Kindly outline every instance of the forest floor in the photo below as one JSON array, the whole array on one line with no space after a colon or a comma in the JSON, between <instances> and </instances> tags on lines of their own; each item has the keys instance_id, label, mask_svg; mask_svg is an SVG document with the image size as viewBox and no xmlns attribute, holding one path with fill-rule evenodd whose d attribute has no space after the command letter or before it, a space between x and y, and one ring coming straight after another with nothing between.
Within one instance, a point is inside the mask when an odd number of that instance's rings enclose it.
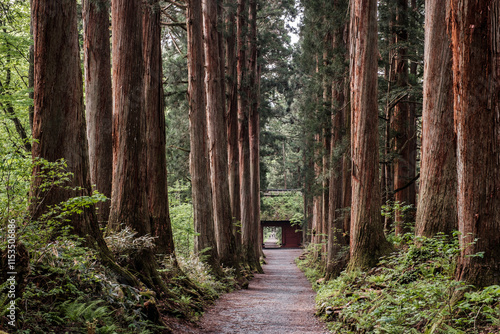
<instances>
[{"instance_id":1,"label":"forest floor","mask_svg":"<svg viewBox=\"0 0 500 334\"><path fill-rule=\"evenodd\" d=\"M321 334L328 333L323 324L314 316L315 308L315 294L305 276L297 267L294 261L303 251L299 249L270 249L265 251L267 265L266 263L263 267L265 274L256 274L254 278L250 283L248 289L240 290L224 295L210 308L206 312L199 323L200 328L187 331L183 333L210 334L234 334L238 333L245 334L300 334Z\"/></svg>"}]
</instances>

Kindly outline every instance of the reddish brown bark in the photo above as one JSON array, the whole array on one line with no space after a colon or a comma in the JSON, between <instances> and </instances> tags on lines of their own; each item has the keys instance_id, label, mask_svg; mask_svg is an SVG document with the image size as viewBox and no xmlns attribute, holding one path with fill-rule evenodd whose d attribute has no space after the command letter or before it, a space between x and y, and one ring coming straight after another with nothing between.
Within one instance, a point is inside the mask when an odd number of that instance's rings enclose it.
<instances>
[{"instance_id":1,"label":"reddish brown bark","mask_svg":"<svg viewBox=\"0 0 500 334\"><path fill-rule=\"evenodd\" d=\"M419 200L416 219L416 235L431 237L440 232L450 235L452 231L458 229L456 199L457 187L456 152L456 137L454 132L453 111L453 88L451 46L451 42L447 32L446 19L446 9L447 0L426 0L426 6L424 72L424 88L423 97L424 101L422 119L422 144L419 195Z\"/></svg>"},{"instance_id":2,"label":"reddish brown bark","mask_svg":"<svg viewBox=\"0 0 500 334\"><path fill-rule=\"evenodd\" d=\"M228 166L229 190L231 201L231 210L234 221L238 224L232 226L238 253L240 252L241 244L241 229L237 226L241 219L240 196L239 191L240 187L239 182L239 163L238 140L238 119L237 96L237 78L236 39L236 20L235 9L231 7L231 2L229 2L226 17L226 34L225 53L226 66L227 70L226 77L226 101L227 123L228 151Z\"/></svg>"},{"instance_id":3,"label":"reddish brown bark","mask_svg":"<svg viewBox=\"0 0 500 334\"><path fill-rule=\"evenodd\" d=\"M451 0L451 19L453 60L455 128L457 135L458 199L458 226L462 236L461 241L462 250L458 262L456 278L481 287L500 283L500 197L499 161L500 157L500 100L500 2L491 0L477 1ZM477 256L481 251L483 256Z\"/></svg>"},{"instance_id":4,"label":"reddish brown bark","mask_svg":"<svg viewBox=\"0 0 500 334\"><path fill-rule=\"evenodd\" d=\"M409 162L410 158L410 147L409 142L410 138L409 129L409 112L408 97L404 98L395 105L393 116L391 119L391 128L395 134L394 139L394 149L396 154L396 158L394 162L394 189L399 189L405 187L411 179ZM408 85L408 71L407 50L408 34L406 28L408 24L408 0L398 0L396 7L396 15L394 25L398 29L394 34L394 42L397 48L394 58L394 63L393 68L396 85L399 89L405 89ZM404 213L399 210L395 210L395 232L398 236L410 230L407 225L411 220L403 218ZM398 202L405 205L414 203L410 203L410 187L404 189L399 191L394 194L394 201Z\"/></svg>"},{"instance_id":5,"label":"reddish brown bark","mask_svg":"<svg viewBox=\"0 0 500 334\"><path fill-rule=\"evenodd\" d=\"M242 245L242 250L248 263L253 270L261 271L259 260L258 237L258 232L254 233L255 228L253 219L250 170L249 120L250 104L248 92L250 88L249 83L247 58L248 39L247 32L248 28L247 15L249 7L246 0L239 0L237 11L237 50L238 54L237 73L238 95L238 136L239 158L240 191L241 209Z\"/></svg>"},{"instance_id":6,"label":"reddish brown bark","mask_svg":"<svg viewBox=\"0 0 500 334\"><path fill-rule=\"evenodd\" d=\"M233 222L231 210L231 200L229 190L228 167L228 155L225 106L225 100L221 98L224 94L224 88L223 79L224 71L221 67L220 40L218 30L218 0L206 0L203 4L204 26L204 50L206 69L205 81L208 130L210 153L210 159L213 209L219 258L222 265L230 267L237 267L235 235L233 233Z\"/></svg>"},{"instance_id":7,"label":"reddish brown bark","mask_svg":"<svg viewBox=\"0 0 500 334\"><path fill-rule=\"evenodd\" d=\"M112 93L109 24L109 2L105 0L94 1L84 0L83 6L84 50L85 58L84 62L85 74L85 93L87 128L87 134L89 145L90 175L92 183L99 192L110 198L111 196L113 160L112 135ZM99 221L106 223L108 219L110 210L110 200L97 204L97 216Z\"/></svg>"},{"instance_id":8,"label":"reddish brown bark","mask_svg":"<svg viewBox=\"0 0 500 334\"><path fill-rule=\"evenodd\" d=\"M113 230L121 229L121 225L132 227L141 235L151 234L147 211L147 201L143 165L145 143L143 123L141 117L143 110L143 92L144 72L142 38L142 8L139 1L128 1L118 0L112 2L113 34L112 48L113 70L113 169L113 178L111 208L109 220L109 227Z\"/></svg>"},{"instance_id":9,"label":"reddish brown bark","mask_svg":"<svg viewBox=\"0 0 500 334\"><path fill-rule=\"evenodd\" d=\"M260 158L259 154L260 136L259 93L259 84L257 58L257 0L249 0L249 5L248 28L249 33L248 40L248 60L249 98L249 143L250 173L250 193L252 205L252 238L254 245L255 257L260 258L263 241L260 238Z\"/></svg>"},{"instance_id":10,"label":"reddish brown bark","mask_svg":"<svg viewBox=\"0 0 500 334\"><path fill-rule=\"evenodd\" d=\"M163 86L161 47L160 3L156 0L146 2L143 14L143 40L144 46L143 53L145 69L144 78L144 102L146 126L146 147L147 151L146 164L146 180L149 218L152 236L156 237L155 242L157 254L174 255L174 247L172 229L169 215L167 177L166 153L166 137Z\"/></svg>"},{"instance_id":11,"label":"reddish brown bark","mask_svg":"<svg viewBox=\"0 0 500 334\"><path fill-rule=\"evenodd\" d=\"M327 279L333 278L339 275L343 269L344 270L348 260L348 254L347 247L349 243L348 233L349 229L344 222L348 219L349 214L345 212L345 208L350 206L351 195L350 186L350 176L348 160L348 151L344 146L349 134L348 128L350 115L349 110L345 105L346 101L345 97L347 84L343 78L337 78L332 85L332 127L330 151L332 167L331 165L332 172L329 185L330 190L329 195L329 203L330 209L328 219L328 239L326 275ZM346 47L346 43L342 38L346 27L339 27L334 35L333 42L333 49L337 51ZM339 156L340 149L344 149L343 153ZM338 2L336 6L342 6Z\"/></svg>"},{"instance_id":12,"label":"reddish brown bark","mask_svg":"<svg viewBox=\"0 0 500 334\"><path fill-rule=\"evenodd\" d=\"M62 187L54 187L47 191L42 191L38 188L43 182L43 178L38 177L43 173L42 165L36 165L33 171L31 214L35 221L51 207L76 196L88 196L91 192L87 143L83 105L82 77L80 66L77 23L76 1L55 2L50 4L43 1L34 0L32 6L34 46L34 113L33 136L35 140L32 152L33 159L41 158L51 162L64 158L68 165L67 170L74 175L68 186L75 187L82 187L81 190L73 190ZM82 214L72 217L70 223L75 234L86 238L90 245L102 244L103 240L96 219L94 208L85 209Z\"/></svg>"},{"instance_id":13,"label":"reddish brown bark","mask_svg":"<svg viewBox=\"0 0 500 334\"><path fill-rule=\"evenodd\" d=\"M351 105L351 149L352 165L351 169L352 183L351 227L350 242L350 269L371 267L376 264L378 258L391 249L383 233L383 226L380 213L380 187L378 177L378 118L377 95L377 4L376 0L354 0L351 5L350 29L351 33L350 44Z\"/></svg>"},{"instance_id":14,"label":"reddish brown bark","mask_svg":"<svg viewBox=\"0 0 500 334\"><path fill-rule=\"evenodd\" d=\"M76 1L53 2L49 3L43 1L33 0L32 10L34 45L34 110L33 137L36 141L33 146L33 158L42 158L52 162L62 158L66 160L69 171L73 173L73 178L68 186L80 188L74 191L64 187L55 187L43 193L39 188L43 180L39 176L42 172L40 164L33 169L34 180L31 186L31 198L30 209L32 217L35 221L51 207L76 196L88 196L91 192L87 142L83 106L82 78L79 55ZM73 232L86 240L87 245L97 249L103 262L115 271L123 279L131 284L137 285L137 280L127 272L116 265L99 229L94 207L84 209L82 214L72 216L69 222L73 228Z\"/></svg>"},{"instance_id":15,"label":"reddish brown bark","mask_svg":"<svg viewBox=\"0 0 500 334\"><path fill-rule=\"evenodd\" d=\"M195 239L195 251L199 253L203 251L208 255L207 261L214 270L218 270L218 258L212 204L212 196L210 178L210 167L208 145L207 122L204 80L205 73L204 68L202 15L202 0L189 0L187 8L188 48L188 95L190 110L189 116L191 149L190 154L190 170L192 182L192 191L195 231L198 235Z\"/></svg>"}]
</instances>

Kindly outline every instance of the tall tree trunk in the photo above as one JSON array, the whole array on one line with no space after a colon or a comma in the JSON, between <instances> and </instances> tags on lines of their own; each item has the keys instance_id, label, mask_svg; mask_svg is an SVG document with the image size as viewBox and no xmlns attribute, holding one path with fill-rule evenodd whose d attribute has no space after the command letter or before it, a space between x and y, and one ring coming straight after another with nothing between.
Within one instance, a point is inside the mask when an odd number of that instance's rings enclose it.
<instances>
[{"instance_id":1,"label":"tall tree trunk","mask_svg":"<svg viewBox=\"0 0 500 334\"><path fill-rule=\"evenodd\" d=\"M32 7L34 45L34 112L33 133L34 143L32 153L34 159L41 158L51 162L61 159L66 159L69 172L74 174L67 187L54 187L47 191L40 190L40 185L45 181L40 177L43 173L42 165L36 165L33 171L34 180L31 186L30 214L35 221L51 207L76 196L89 196L91 192L87 141L83 105L82 78L79 55L76 1L53 2L49 4L45 1L33 0ZM130 284L138 285L137 279L115 264L99 229L94 207L88 207L80 214L72 216L69 222L75 234L85 239L87 245L97 249L102 260ZM77 186L78 190L71 189Z\"/></svg>"},{"instance_id":2,"label":"tall tree trunk","mask_svg":"<svg viewBox=\"0 0 500 334\"><path fill-rule=\"evenodd\" d=\"M89 145L90 173L92 183L99 192L110 198L111 194L113 162L112 133L112 93L109 24L109 0L84 0L83 5L84 46L85 90L86 113L87 119L87 134ZM97 216L99 221L107 222L110 210L110 200L97 204Z\"/></svg>"},{"instance_id":3,"label":"tall tree trunk","mask_svg":"<svg viewBox=\"0 0 500 334\"><path fill-rule=\"evenodd\" d=\"M259 86L260 82L258 78L257 51L257 0L249 0L249 13L248 28L249 32L248 45L249 54L248 59L249 97L249 122L250 176L250 192L252 204L252 238L254 242L255 257L260 258L262 246L262 241L260 241L260 156L259 157L260 134L259 95Z\"/></svg>"},{"instance_id":4,"label":"tall tree trunk","mask_svg":"<svg viewBox=\"0 0 500 334\"><path fill-rule=\"evenodd\" d=\"M69 172L73 173L72 187L82 187L81 191L57 187L43 193L39 188L44 179L37 177L43 173L42 165L36 165L33 172L35 177L32 187L33 200L31 207L32 218L36 220L51 206L76 196L90 195L91 191L89 170L87 140L85 134L85 123L83 105L82 76L80 66L77 23L76 1L68 1L49 4L43 1L34 0L32 8L33 18L34 52L34 84L34 127L33 137L36 141L33 146L33 159L42 158L52 162L62 158L67 161ZM87 239L92 244L101 241L102 237L96 219L94 208L88 208L80 215L71 218L74 233Z\"/></svg>"},{"instance_id":5,"label":"tall tree trunk","mask_svg":"<svg viewBox=\"0 0 500 334\"><path fill-rule=\"evenodd\" d=\"M153 234L149 217L147 197L146 176L147 142L145 136L144 93L144 71L142 17L143 4L139 1L121 0L114 0L112 4L112 18L113 102L113 178L110 215L108 225L111 230L117 230L125 226L129 227L137 232L138 237ZM134 269L148 286L162 293L168 290L165 283L158 273L154 250L146 247L129 259Z\"/></svg>"},{"instance_id":6,"label":"tall tree trunk","mask_svg":"<svg viewBox=\"0 0 500 334\"><path fill-rule=\"evenodd\" d=\"M349 241L347 236L349 229L346 229L344 223L348 215L345 211L345 207L350 205L350 174L348 171L348 164L345 164L347 151L344 147L349 131L346 131L349 124L348 118L350 114L345 106L346 102L346 80L342 77L337 77L332 84L332 127L330 151L332 172L329 185L330 190L329 195L329 204L330 208L328 219L328 240L326 278L330 279L338 276L347 264L348 256L346 251ZM345 41L343 39L344 31L347 29L346 24L339 27L335 32L333 39L333 49L336 53L345 57L347 53L342 51L346 49ZM339 1L335 4L338 10L345 8L344 3ZM348 191L348 196L344 195Z\"/></svg>"},{"instance_id":7,"label":"tall tree trunk","mask_svg":"<svg viewBox=\"0 0 500 334\"><path fill-rule=\"evenodd\" d=\"M143 14L143 55L145 68L144 79L144 101L146 125L146 146L147 150L146 165L146 181L149 217L152 235L156 238L155 243L156 247L155 253L169 256L174 255L174 246L172 229L169 215L166 156L166 138L162 67L161 46L161 17L160 4L158 0L149 0L145 6Z\"/></svg>"},{"instance_id":8,"label":"tall tree trunk","mask_svg":"<svg viewBox=\"0 0 500 334\"><path fill-rule=\"evenodd\" d=\"M451 0L451 15L453 58L455 125L457 137L458 195L458 224L461 235L461 252L458 262L456 278L481 287L500 283L500 197L500 179L499 175L500 141L500 2L493 0L477 1ZM481 251L483 256L477 256Z\"/></svg>"},{"instance_id":9,"label":"tall tree trunk","mask_svg":"<svg viewBox=\"0 0 500 334\"><path fill-rule=\"evenodd\" d=\"M391 120L391 126L395 134L394 146L396 157L394 164L394 189L399 189L405 187L410 180L409 169L410 150L409 139L410 139L408 130L409 126L409 117L408 98L407 96L395 104L393 116ZM408 22L408 0L398 0L396 10L394 40L397 50L394 59L394 65L393 70L395 75L396 85L398 89L406 89L408 85L408 69L407 50L408 34L407 30ZM396 235L400 235L408 231L408 227L404 227L410 222L402 216L405 214L399 210L395 210L395 231ZM416 203L409 203L410 196L408 186L394 194L394 201L407 205Z\"/></svg>"},{"instance_id":10,"label":"tall tree trunk","mask_svg":"<svg viewBox=\"0 0 500 334\"><path fill-rule=\"evenodd\" d=\"M249 90L249 83L247 59L248 37L247 32L248 28L247 17L249 7L246 0L238 0L237 19L237 39L238 61L237 65L238 97L238 130L239 164L240 188L241 212L242 240L242 249L245 257L252 270L261 271L258 254L259 254L257 247L258 240L254 234L254 224L253 220L250 171L250 154L249 131L249 116L250 104L248 92Z\"/></svg>"},{"instance_id":11,"label":"tall tree trunk","mask_svg":"<svg viewBox=\"0 0 500 334\"><path fill-rule=\"evenodd\" d=\"M28 87L33 90L29 92L29 98L32 99L34 98L34 46L32 43L29 48L29 57L28 80ZM34 110L34 106L29 106L29 121L31 133L33 134L33 124ZM30 13L30 34L33 39L33 16L31 11ZM33 0L30 0L30 9L32 6Z\"/></svg>"},{"instance_id":12,"label":"tall tree trunk","mask_svg":"<svg viewBox=\"0 0 500 334\"><path fill-rule=\"evenodd\" d=\"M192 191L195 231L198 235L195 240L195 250L198 254L203 251L208 255L207 261L214 271L219 272L219 266L212 205L212 193L210 179L210 167L208 145L207 122L204 79L205 75L204 68L202 13L202 0L189 0L187 8L188 46L188 89L190 112L189 116L191 149L190 154L190 169L192 180Z\"/></svg>"},{"instance_id":13,"label":"tall tree trunk","mask_svg":"<svg viewBox=\"0 0 500 334\"><path fill-rule=\"evenodd\" d=\"M231 210L233 218L233 232L237 249L237 254L241 253L241 230L238 223L241 222L241 210L240 193L239 170L238 132L238 105L237 78L236 39L236 17L235 8L232 8L232 2L228 0L228 5L226 19L227 34L225 48L226 46L226 66L227 70L226 79L227 82L226 87L227 91L226 95L227 125L228 147L228 164L229 192L231 200Z\"/></svg>"},{"instance_id":14,"label":"tall tree trunk","mask_svg":"<svg viewBox=\"0 0 500 334\"><path fill-rule=\"evenodd\" d=\"M380 211L380 188L378 177L379 160L378 155L378 118L377 95L377 0L353 0L351 4L350 31L350 47L351 63L350 61L352 120L351 125L352 191L350 250L350 269L371 267L375 265L379 257L387 253L391 248L384 235Z\"/></svg>"},{"instance_id":15,"label":"tall tree trunk","mask_svg":"<svg viewBox=\"0 0 500 334\"><path fill-rule=\"evenodd\" d=\"M450 235L452 231L457 229L457 209L456 205L457 197L456 142L453 117L453 88L451 42L447 32L446 12L447 0L427 0L425 5L426 11L425 34L424 77L423 97L424 101L422 119L422 142L419 199L416 220L416 235L432 237L440 232Z\"/></svg>"},{"instance_id":16,"label":"tall tree trunk","mask_svg":"<svg viewBox=\"0 0 500 334\"><path fill-rule=\"evenodd\" d=\"M214 219L219 258L222 265L230 267L237 267L235 236L233 232L233 223L231 209L231 202L229 190L227 133L225 112L224 87L224 72L221 66L220 42L218 28L218 0L205 0L203 4L204 26L204 44L206 71L205 81L208 130L210 153L211 181Z\"/></svg>"},{"instance_id":17,"label":"tall tree trunk","mask_svg":"<svg viewBox=\"0 0 500 334\"><path fill-rule=\"evenodd\" d=\"M326 119L322 127L322 209L321 234L322 254L327 254L327 239L329 227L328 221L330 212L329 194L330 190L329 188L331 175L330 170L330 153L332 125L331 118L332 118L331 97L332 99L331 84L325 72L323 82L323 118ZM323 60L324 72L328 65L329 52L331 55L331 43L332 39L330 33L327 34L324 40ZM326 263L327 257L322 260Z\"/></svg>"}]
</instances>

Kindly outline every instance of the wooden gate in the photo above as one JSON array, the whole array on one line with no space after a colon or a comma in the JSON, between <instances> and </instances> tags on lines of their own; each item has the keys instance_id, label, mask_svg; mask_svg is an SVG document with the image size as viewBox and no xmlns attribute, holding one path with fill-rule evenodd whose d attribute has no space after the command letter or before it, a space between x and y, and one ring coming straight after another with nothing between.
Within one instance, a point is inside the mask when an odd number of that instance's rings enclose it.
<instances>
[{"instance_id":1,"label":"wooden gate","mask_svg":"<svg viewBox=\"0 0 500 334\"><path fill-rule=\"evenodd\" d=\"M302 232L298 226L292 226L289 220L282 221L261 221L261 226L260 230L261 238L260 240L263 240L263 235L264 227L279 227L282 229L281 242L281 248L297 248L301 246L302 242Z\"/></svg>"}]
</instances>

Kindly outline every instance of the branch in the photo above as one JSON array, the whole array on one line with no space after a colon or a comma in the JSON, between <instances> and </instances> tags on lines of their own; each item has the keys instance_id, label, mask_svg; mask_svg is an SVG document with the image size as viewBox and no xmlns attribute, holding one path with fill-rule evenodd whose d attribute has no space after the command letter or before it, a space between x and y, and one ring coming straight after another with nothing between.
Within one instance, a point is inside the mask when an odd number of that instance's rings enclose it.
<instances>
[{"instance_id":1,"label":"branch","mask_svg":"<svg viewBox=\"0 0 500 334\"><path fill-rule=\"evenodd\" d=\"M187 6L175 1L170 0L166 0L164 1L174 5L179 8L186 10L187 8Z\"/></svg>"},{"instance_id":2,"label":"branch","mask_svg":"<svg viewBox=\"0 0 500 334\"><path fill-rule=\"evenodd\" d=\"M419 179L420 175L420 173L418 174L404 186L396 189L392 192L394 194L407 188L411 185L417 180Z\"/></svg>"},{"instance_id":3,"label":"branch","mask_svg":"<svg viewBox=\"0 0 500 334\"><path fill-rule=\"evenodd\" d=\"M161 25L168 26L178 26L187 31L187 23L185 22L161 22Z\"/></svg>"}]
</instances>

